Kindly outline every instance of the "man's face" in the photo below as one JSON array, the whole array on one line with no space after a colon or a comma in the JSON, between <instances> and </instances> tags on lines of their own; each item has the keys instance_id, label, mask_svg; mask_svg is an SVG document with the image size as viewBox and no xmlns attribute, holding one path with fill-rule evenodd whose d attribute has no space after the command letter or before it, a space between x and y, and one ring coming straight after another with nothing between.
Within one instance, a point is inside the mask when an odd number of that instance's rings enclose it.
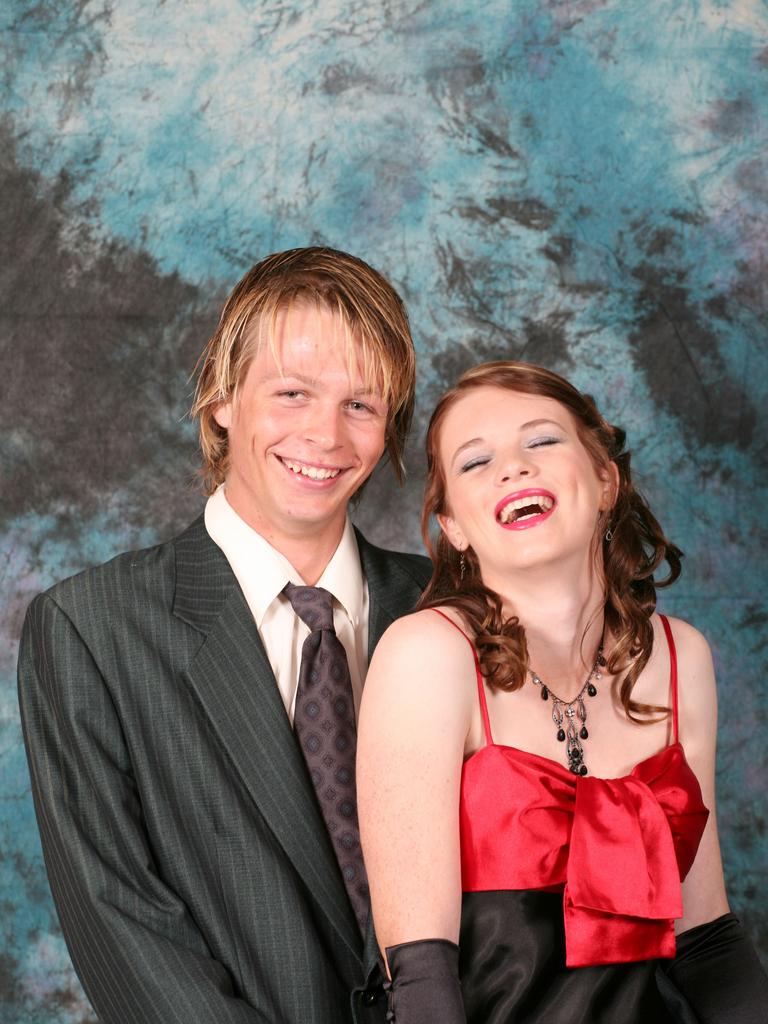
<instances>
[{"instance_id":1,"label":"man's face","mask_svg":"<svg viewBox=\"0 0 768 1024\"><path fill-rule=\"evenodd\" d=\"M350 359L343 325L338 315L321 307L301 304L280 312L275 325L274 348L264 342L252 361L234 401L225 402L216 410L215 419L228 433L230 460L225 486L228 501L246 522L273 543L281 538L328 539L342 531L349 499L369 476L384 451L387 408L381 396L366 386L358 358Z\"/></svg>"}]
</instances>

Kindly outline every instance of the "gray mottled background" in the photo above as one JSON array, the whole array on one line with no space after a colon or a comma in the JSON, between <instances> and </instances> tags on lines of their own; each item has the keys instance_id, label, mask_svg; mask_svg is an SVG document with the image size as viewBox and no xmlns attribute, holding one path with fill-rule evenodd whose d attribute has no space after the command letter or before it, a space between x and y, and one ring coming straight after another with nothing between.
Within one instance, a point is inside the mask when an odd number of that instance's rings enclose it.
<instances>
[{"instance_id":1,"label":"gray mottled background","mask_svg":"<svg viewBox=\"0 0 768 1024\"><path fill-rule=\"evenodd\" d=\"M664 607L699 624L715 647L720 689L720 822L731 901L768 957L766 870L766 644L765 567L768 209L768 12L761 0L572 0L434 0L119 0L7 0L0 13L0 114L1 558L4 598L0 623L0 929L0 1015L6 1023L71 1024L93 1020L65 954L42 865L19 726L14 679L18 632L30 596L55 580L123 550L169 536L199 510L187 379L227 291L253 262L279 248L322 242L358 253L390 277L408 302L420 359L419 403L408 487L400 494L384 470L369 489L358 517L373 540L401 548L417 548L424 420L439 393L467 364L509 355L549 365L595 393L606 413L628 429L640 478L669 533L687 552L684 580L664 599Z\"/></svg>"}]
</instances>

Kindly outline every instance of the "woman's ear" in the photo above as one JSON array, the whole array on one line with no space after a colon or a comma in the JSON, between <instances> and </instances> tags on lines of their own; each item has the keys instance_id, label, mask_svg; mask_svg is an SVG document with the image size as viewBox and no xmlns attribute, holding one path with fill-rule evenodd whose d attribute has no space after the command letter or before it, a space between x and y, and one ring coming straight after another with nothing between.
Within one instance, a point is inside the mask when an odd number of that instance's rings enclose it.
<instances>
[{"instance_id":1,"label":"woman's ear","mask_svg":"<svg viewBox=\"0 0 768 1024\"><path fill-rule=\"evenodd\" d=\"M606 511L612 508L616 502L618 496L620 481L619 468L612 459L599 474L604 486L600 504L600 511Z\"/></svg>"},{"instance_id":2,"label":"woman's ear","mask_svg":"<svg viewBox=\"0 0 768 1024\"><path fill-rule=\"evenodd\" d=\"M452 518L445 514L437 514L436 517L441 529L451 545L458 551L463 551L468 547L468 543L462 532Z\"/></svg>"}]
</instances>

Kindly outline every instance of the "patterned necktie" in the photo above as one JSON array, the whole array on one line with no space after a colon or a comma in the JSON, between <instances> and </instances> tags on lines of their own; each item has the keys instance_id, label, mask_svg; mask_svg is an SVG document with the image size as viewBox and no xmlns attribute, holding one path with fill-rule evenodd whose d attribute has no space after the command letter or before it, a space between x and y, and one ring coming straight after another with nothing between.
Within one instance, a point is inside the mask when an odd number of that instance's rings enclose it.
<instances>
[{"instance_id":1,"label":"patterned necktie","mask_svg":"<svg viewBox=\"0 0 768 1024\"><path fill-rule=\"evenodd\" d=\"M360 844L357 810L355 777L356 731L354 700L345 649L335 633L331 593L323 588L287 584L284 590L295 612L311 630L303 645L294 716L294 730L301 746L355 915L364 935L369 909L369 893Z\"/></svg>"}]
</instances>

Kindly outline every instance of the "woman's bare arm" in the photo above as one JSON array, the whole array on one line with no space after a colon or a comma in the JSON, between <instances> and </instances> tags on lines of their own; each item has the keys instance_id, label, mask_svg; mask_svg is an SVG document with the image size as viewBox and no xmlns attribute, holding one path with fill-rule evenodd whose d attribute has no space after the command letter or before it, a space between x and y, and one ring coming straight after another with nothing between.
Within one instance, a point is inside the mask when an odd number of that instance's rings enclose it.
<instances>
[{"instance_id":1,"label":"woman's bare arm","mask_svg":"<svg viewBox=\"0 0 768 1024\"><path fill-rule=\"evenodd\" d=\"M711 653L706 640L694 627L679 619L672 619L671 624L677 648L679 681L680 737L689 764L699 780L705 805L710 809L710 815L695 861L683 885L684 916L677 924L676 931L681 932L714 919L729 911L725 889L716 818L715 769L717 723L717 694Z\"/></svg>"},{"instance_id":2,"label":"woman's bare arm","mask_svg":"<svg viewBox=\"0 0 768 1024\"><path fill-rule=\"evenodd\" d=\"M376 649L365 684L359 724L357 783L362 845L370 884L373 915L380 948L428 938L458 941L461 893L459 845L459 791L465 743L473 715L474 671L470 649L460 633L433 612L423 611L397 621L385 634Z\"/></svg>"}]
</instances>

